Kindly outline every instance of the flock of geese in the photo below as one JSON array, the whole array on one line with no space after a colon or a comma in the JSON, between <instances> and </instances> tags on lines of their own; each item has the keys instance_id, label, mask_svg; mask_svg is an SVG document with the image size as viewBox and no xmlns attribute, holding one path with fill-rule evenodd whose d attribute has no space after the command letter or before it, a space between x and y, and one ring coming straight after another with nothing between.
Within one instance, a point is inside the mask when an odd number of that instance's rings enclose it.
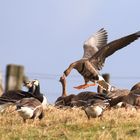
<instances>
[{"instance_id":1,"label":"flock of geese","mask_svg":"<svg viewBox=\"0 0 140 140\"><path fill-rule=\"evenodd\" d=\"M102 68L105 62L106 58L116 52L116 51L125 47L140 37L140 31L126 36L108 43L107 42L107 31L102 28L94 34L87 40L85 42L83 47L84 49L84 53L83 58L79 60L70 64L70 66L65 70L63 74L60 78L60 81L62 85L62 95L56 99L55 103L55 107L59 108L68 107L79 107L84 110L86 115L87 115L88 119L102 116L104 111L108 109L117 105L124 107L133 107L137 109L140 107L140 83L135 84L130 90L126 89L119 89L111 85L110 83L106 82L99 72ZM0 99L0 112L4 111L7 107L12 105L16 106L16 110L23 119L25 123L27 119L42 119L45 113L44 112L48 106L48 102L46 97L40 92L40 84L38 80L34 80L32 81L28 81L24 82L24 86L28 88L28 91L18 90L14 90L3 93ZM97 92L87 91L81 92L78 94L67 94L67 87L66 78L74 68L83 76L85 83L79 86L74 87L77 89L84 89L90 86L94 86L97 84L101 88L107 92L100 93L97 89ZM93 82L90 84L87 82Z\"/></svg>"}]
</instances>

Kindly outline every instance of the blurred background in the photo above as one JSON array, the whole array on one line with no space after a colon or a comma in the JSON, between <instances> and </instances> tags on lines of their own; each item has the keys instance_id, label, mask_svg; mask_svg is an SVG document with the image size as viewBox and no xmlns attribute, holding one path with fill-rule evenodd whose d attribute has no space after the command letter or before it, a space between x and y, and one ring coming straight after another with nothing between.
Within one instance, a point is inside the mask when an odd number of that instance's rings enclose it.
<instances>
[{"instance_id":1,"label":"blurred background","mask_svg":"<svg viewBox=\"0 0 140 140\"><path fill-rule=\"evenodd\" d=\"M83 44L86 39L100 29L105 28L108 32L108 42L140 30L140 1L136 0L119 0L115 1L109 0L105 1L101 0L68 0L70 1L62 0L23 0L6 0L4 1L0 0L0 49L1 47L0 56L0 68L2 75L3 88L5 89L6 68L8 64L23 65L25 74L30 80L35 79L40 80L41 92L47 96L50 103L54 102L57 97L61 95L61 86L59 79L63 72L69 65L70 63L79 59L83 56ZM118 51L107 59L104 67L100 73L110 73L110 80L111 84L120 88L126 88L130 89L135 83L140 81L140 68L139 64L140 56L139 54L140 50L140 40L137 40L124 49ZM73 87L83 83L83 79L74 69L67 79L67 87L68 93L79 93L80 91L75 90ZM85 90L96 91L96 87L92 87Z\"/></svg>"}]
</instances>

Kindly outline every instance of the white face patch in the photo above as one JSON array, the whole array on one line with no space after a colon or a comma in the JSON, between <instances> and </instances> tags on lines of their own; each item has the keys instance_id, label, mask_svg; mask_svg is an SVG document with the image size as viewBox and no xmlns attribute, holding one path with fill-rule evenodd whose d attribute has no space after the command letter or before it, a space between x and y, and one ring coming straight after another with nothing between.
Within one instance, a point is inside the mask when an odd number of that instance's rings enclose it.
<instances>
[{"instance_id":1,"label":"white face patch","mask_svg":"<svg viewBox=\"0 0 140 140\"><path fill-rule=\"evenodd\" d=\"M39 86L39 81L38 80L34 80L33 83L34 85Z\"/></svg>"}]
</instances>

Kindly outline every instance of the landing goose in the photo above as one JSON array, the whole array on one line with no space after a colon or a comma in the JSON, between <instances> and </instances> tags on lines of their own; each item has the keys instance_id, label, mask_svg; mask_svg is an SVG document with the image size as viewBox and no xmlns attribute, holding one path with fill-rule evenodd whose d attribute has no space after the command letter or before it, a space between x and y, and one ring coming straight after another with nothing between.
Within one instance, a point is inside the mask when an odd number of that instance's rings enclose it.
<instances>
[{"instance_id":1,"label":"landing goose","mask_svg":"<svg viewBox=\"0 0 140 140\"><path fill-rule=\"evenodd\" d=\"M24 98L20 100L15 103L16 105L16 109L19 114L23 119L24 124L25 123L27 119L35 119L37 118L42 119L44 115L43 111L43 107L41 103L38 99L32 97L30 98Z\"/></svg>"},{"instance_id":2,"label":"landing goose","mask_svg":"<svg viewBox=\"0 0 140 140\"><path fill-rule=\"evenodd\" d=\"M123 48L124 47L125 47L140 37L140 31L126 36L119 39L113 41L109 43L107 43L107 32L106 30L102 28L88 39L84 44L84 53L83 58L75 62L71 63L69 67L64 71L64 75L67 76L69 75L72 69L76 69L83 77L85 82L85 84L75 87L75 88L79 89L83 89L88 87L90 86L94 86L96 82L104 89L107 91L111 91L112 90L112 86L104 80L102 76L99 73L99 72L102 68L106 58L113 54L114 53L118 50ZM92 84L88 84L89 81L93 82Z\"/></svg>"}]
</instances>

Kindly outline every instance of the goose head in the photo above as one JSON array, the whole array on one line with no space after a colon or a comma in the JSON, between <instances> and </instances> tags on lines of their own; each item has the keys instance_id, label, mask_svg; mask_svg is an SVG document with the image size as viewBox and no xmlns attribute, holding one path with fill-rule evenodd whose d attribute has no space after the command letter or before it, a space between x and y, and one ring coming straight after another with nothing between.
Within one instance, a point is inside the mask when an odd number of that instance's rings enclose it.
<instances>
[{"instance_id":1,"label":"goose head","mask_svg":"<svg viewBox=\"0 0 140 140\"><path fill-rule=\"evenodd\" d=\"M65 75L64 75L60 77L59 82L61 83L62 87L62 97L68 96L67 95L66 83L66 79Z\"/></svg>"},{"instance_id":2,"label":"goose head","mask_svg":"<svg viewBox=\"0 0 140 140\"><path fill-rule=\"evenodd\" d=\"M42 104L43 108L45 109L48 104L47 98L40 92L40 84L38 80L36 78L35 80L29 81L25 83L25 85L29 90L30 93L34 95L33 96L39 100Z\"/></svg>"},{"instance_id":3,"label":"goose head","mask_svg":"<svg viewBox=\"0 0 140 140\"><path fill-rule=\"evenodd\" d=\"M28 88L29 92L30 92L35 95L40 94L40 86L39 81L35 79L36 80L24 82L24 86Z\"/></svg>"}]
</instances>

